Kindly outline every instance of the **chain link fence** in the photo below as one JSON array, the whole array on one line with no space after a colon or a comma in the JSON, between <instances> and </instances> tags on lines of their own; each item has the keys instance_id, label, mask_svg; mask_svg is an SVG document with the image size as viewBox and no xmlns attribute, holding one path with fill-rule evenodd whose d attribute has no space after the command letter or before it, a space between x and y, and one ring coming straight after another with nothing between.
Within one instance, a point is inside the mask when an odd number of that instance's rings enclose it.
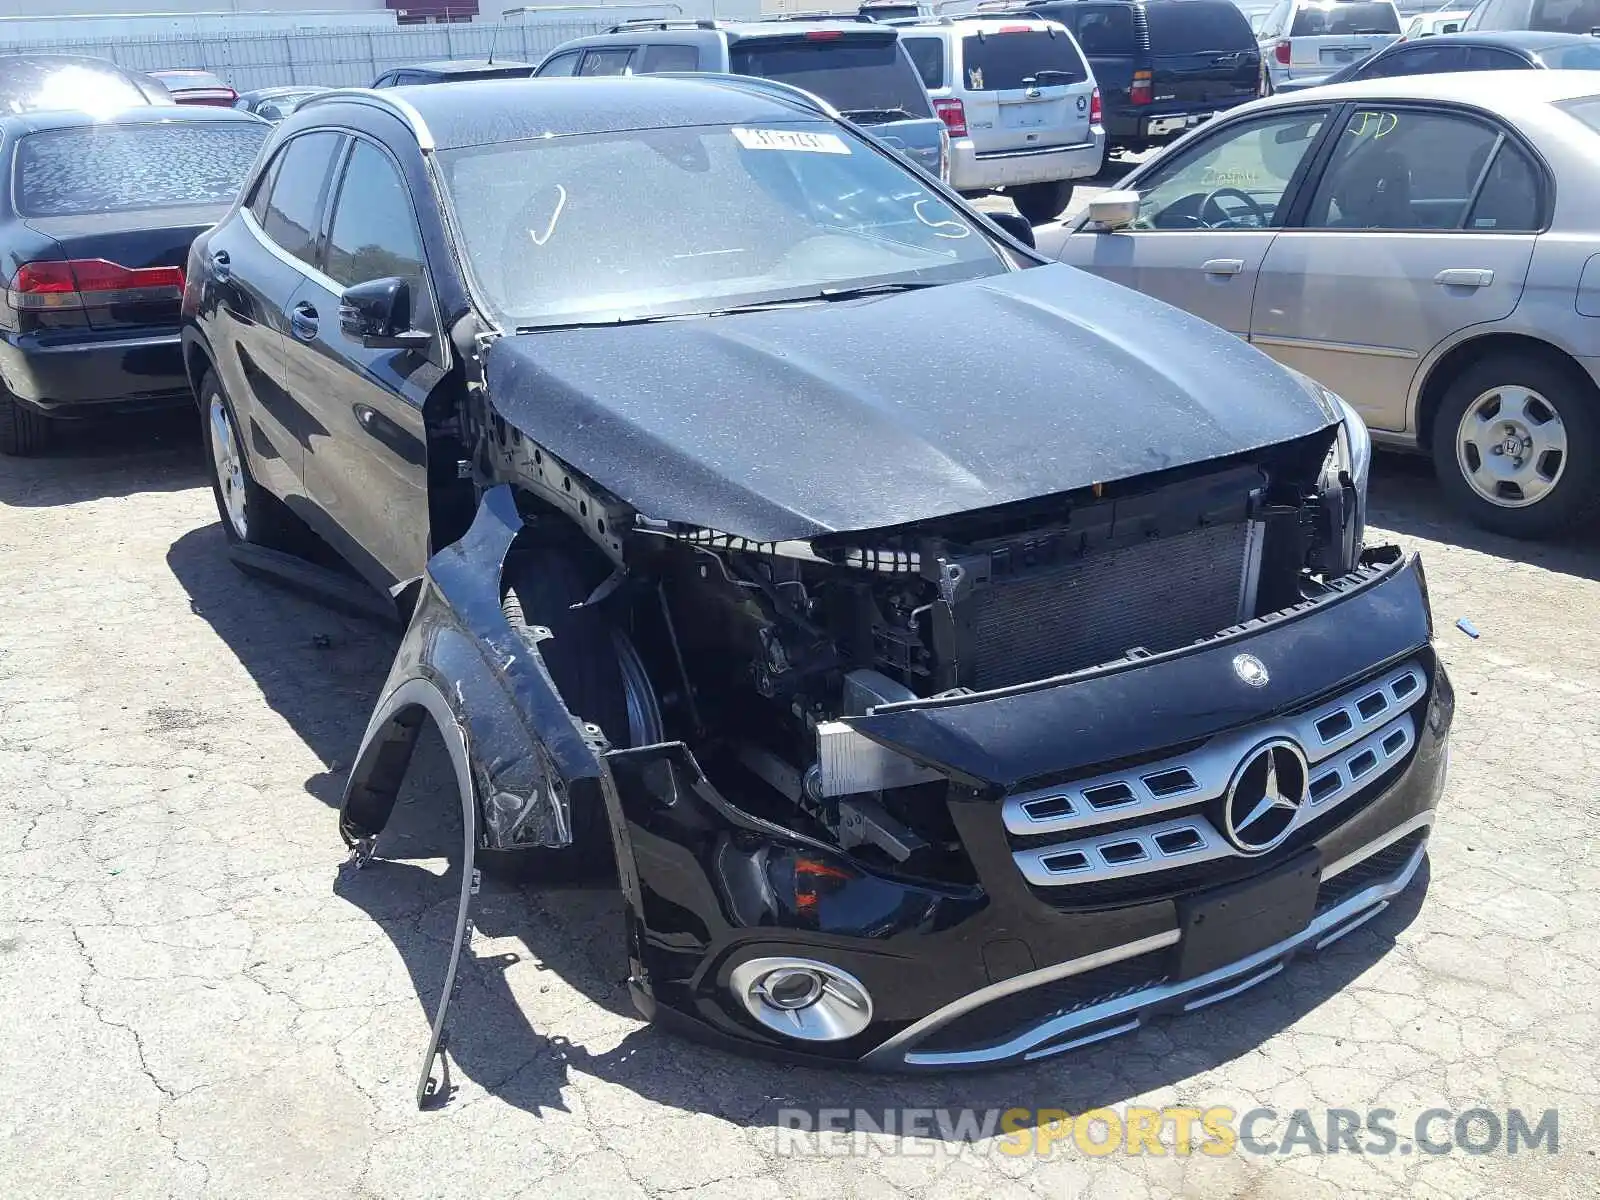
<instances>
[{"instance_id":1,"label":"chain link fence","mask_svg":"<svg viewBox=\"0 0 1600 1200\"><path fill-rule=\"evenodd\" d=\"M368 86L382 72L407 64L446 59L485 59L492 53L497 61L539 62L552 48L569 39L603 31L622 18L599 13L595 19L482 25L436 24L386 29L335 28L298 30L286 33L245 33L214 37L154 36L127 38L57 38L48 42L0 43L0 53L49 50L108 58L127 69L142 72L159 69L196 68L214 72L239 91L282 85Z\"/></svg>"}]
</instances>

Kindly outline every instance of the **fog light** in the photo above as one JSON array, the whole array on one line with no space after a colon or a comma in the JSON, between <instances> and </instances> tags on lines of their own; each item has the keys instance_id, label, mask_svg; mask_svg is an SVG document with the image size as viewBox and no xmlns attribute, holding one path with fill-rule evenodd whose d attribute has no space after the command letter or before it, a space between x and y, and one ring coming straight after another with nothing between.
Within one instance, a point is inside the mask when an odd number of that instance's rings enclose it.
<instances>
[{"instance_id":1,"label":"fog light","mask_svg":"<svg viewBox=\"0 0 1600 1200\"><path fill-rule=\"evenodd\" d=\"M735 995L750 1014L768 1028L787 1037L810 1041L837 1041L855 1036L871 1024L872 1004L865 987L851 975L825 963L805 959L761 958L741 963L731 974L730 985Z\"/></svg>"}]
</instances>

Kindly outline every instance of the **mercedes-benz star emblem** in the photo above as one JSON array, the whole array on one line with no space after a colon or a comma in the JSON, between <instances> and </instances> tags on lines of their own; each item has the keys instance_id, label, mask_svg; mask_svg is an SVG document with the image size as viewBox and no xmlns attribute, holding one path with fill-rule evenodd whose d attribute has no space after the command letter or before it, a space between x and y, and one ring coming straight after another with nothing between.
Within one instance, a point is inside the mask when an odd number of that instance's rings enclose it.
<instances>
[{"instance_id":1,"label":"mercedes-benz star emblem","mask_svg":"<svg viewBox=\"0 0 1600 1200\"><path fill-rule=\"evenodd\" d=\"M1237 770L1224 798L1223 830L1228 839L1243 853L1253 855L1266 853L1281 844L1293 830L1307 795L1308 767L1303 751L1292 741L1278 739L1263 744L1248 755Z\"/></svg>"},{"instance_id":2,"label":"mercedes-benz star emblem","mask_svg":"<svg viewBox=\"0 0 1600 1200\"><path fill-rule=\"evenodd\" d=\"M1232 663L1235 673L1240 680L1250 686L1259 688L1265 686L1270 680L1269 672L1260 659L1251 654L1243 653L1234 657Z\"/></svg>"}]
</instances>

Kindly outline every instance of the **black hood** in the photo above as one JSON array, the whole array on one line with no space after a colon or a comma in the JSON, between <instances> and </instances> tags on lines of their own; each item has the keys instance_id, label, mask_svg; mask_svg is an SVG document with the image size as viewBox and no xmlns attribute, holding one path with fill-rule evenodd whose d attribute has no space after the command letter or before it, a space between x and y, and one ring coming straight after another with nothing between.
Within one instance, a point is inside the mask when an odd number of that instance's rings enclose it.
<instances>
[{"instance_id":1,"label":"black hood","mask_svg":"<svg viewBox=\"0 0 1600 1200\"><path fill-rule=\"evenodd\" d=\"M1233 336L1178 310L1066 266L1049 265L967 283L866 299L712 318L503 337L489 352L488 377L494 406L513 426L644 514L767 541L882 528L1111 482L1284 442L1330 426L1336 415L1306 384Z\"/></svg>"}]
</instances>

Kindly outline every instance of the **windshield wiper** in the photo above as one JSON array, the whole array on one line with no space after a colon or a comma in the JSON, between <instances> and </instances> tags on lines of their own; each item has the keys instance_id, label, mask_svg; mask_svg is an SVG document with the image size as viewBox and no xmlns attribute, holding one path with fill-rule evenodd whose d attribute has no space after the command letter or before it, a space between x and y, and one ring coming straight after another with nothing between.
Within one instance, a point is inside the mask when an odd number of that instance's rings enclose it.
<instances>
[{"instance_id":1,"label":"windshield wiper","mask_svg":"<svg viewBox=\"0 0 1600 1200\"><path fill-rule=\"evenodd\" d=\"M873 108L840 110L841 114L853 121L859 122L868 118L876 118L884 120L913 120L918 119L915 114L903 108L893 107L891 108Z\"/></svg>"},{"instance_id":2,"label":"windshield wiper","mask_svg":"<svg viewBox=\"0 0 1600 1200\"><path fill-rule=\"evenodd\" d=\"M899 281L838 288L825 288L820 293L820 298L831 301L845 300L874 295L921 290L941 286L941 284L927 281Z\"/></svg>"}]
</instances>

